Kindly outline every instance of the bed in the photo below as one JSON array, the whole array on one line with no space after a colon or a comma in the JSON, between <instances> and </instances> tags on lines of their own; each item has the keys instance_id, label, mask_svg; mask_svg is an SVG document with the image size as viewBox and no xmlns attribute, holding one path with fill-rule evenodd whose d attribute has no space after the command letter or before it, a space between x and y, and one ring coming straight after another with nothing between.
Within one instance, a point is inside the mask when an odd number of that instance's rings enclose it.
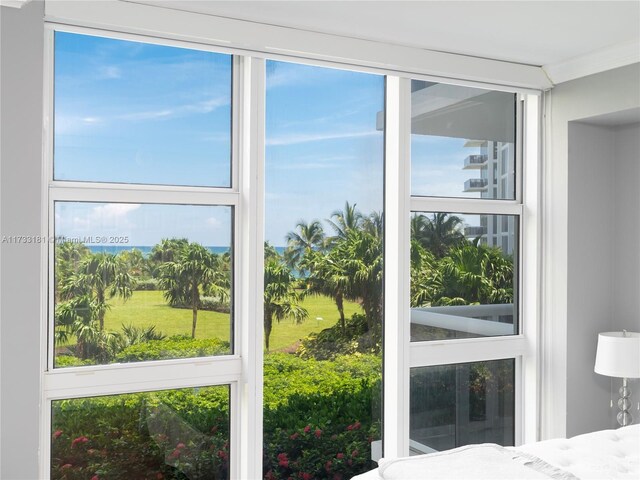
<instances>
[{"instance_id":1,"label":"bed","mask_svg":"<svg viewBox=\"0 0 640 480\"><path fill-rule=\"evenodd\" d=\"M423 455L394 459L381 459L377 469L355 477L353 480L419 480L442 479L471 479L504 480L554 479L567 480L640 479L640 425L631 425L620 429L599 431L577 436L570 439L556 439L527 444L517 447L504 447L494 444L469 445L450 450Z\"/></svg>"}]
</instances>

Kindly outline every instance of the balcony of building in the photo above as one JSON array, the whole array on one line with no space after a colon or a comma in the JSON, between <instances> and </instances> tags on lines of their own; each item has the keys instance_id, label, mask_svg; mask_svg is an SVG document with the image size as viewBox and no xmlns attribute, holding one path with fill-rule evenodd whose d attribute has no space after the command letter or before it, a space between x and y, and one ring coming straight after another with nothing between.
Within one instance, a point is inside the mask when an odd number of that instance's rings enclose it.
<instances>
[{"instance_id":1,"label":"balcony of building","mask_svg":"<svg viewBox=\"0 0 640 480\"><path fill-rule=\"evenodd\" d=\"M463 169L479 169L486 165L488 160L488 156L481 154L473 154L466 157L464 161L464 165Z\"/></svg>"},{"instance_id":2,"label":"balcony of building","mask_svg":"<svg viewBox=\"0 0 640 480\"><path fill-rule=\"evenodd\" d=\"M465 182L464 187L464 192L482 192L486 191L488 183L487 179L470 179Z\"/></svg>"}]
</instances>

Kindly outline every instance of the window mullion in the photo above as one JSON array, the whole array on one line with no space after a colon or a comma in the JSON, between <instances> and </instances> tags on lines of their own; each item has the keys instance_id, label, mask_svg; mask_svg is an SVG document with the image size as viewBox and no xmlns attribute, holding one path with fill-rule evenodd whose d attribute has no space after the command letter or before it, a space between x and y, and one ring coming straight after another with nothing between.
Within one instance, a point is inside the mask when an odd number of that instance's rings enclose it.
<instances>
[{"instance_id":1,"label":"window mullion","mask_svg":"<svg viewBox=\"0 0 640 480\"><path fill-rule=\"evenodd\" d=\"M263 358L263 340L264 228L264 178L265 60L243 56L242 61L240 104L241 125L239 130L241 150L239 162L240 170L240 248L241 252L238 269L240 277L240 309L239 316L241 324L240 351L242 362L243 379L239 387L240 433L234 444L239 453L235 455L239 475L231 474L231 478L262 478L262 440Z\"/></svg>"},{"instance_id":2,"label":"window mullion","mask_svg":"<svg viewBox=\"0 0 640 480\"><path fill-rule=\"evenodd\" d=\"M407 246L410 242L409 218L410 172L410 108L411 84L410 79L390 76L386 79L385 170L385 263L384 288L385 295L384 350L384 455L388 457L409 455L409 366L410 314L409 303L410 255Z\"/></svg>"}]
</instances>

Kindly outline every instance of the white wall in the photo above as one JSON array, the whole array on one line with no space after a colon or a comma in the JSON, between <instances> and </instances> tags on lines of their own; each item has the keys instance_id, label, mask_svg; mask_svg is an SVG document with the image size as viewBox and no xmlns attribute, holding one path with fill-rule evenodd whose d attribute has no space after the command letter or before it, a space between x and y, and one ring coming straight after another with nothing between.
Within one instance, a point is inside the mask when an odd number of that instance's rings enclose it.
<instances>
[{"instance_id":1,"label":"white wall","mask_svg":"<svg viewBox=\"0 0 640 480\"><path fill-rule=\"evenodd\" d=\"M640 331L640 141L640 124L616 127L612 133L614 138L616 163L614 183L614 202L615 206L614 217L616 226L614 256L614 279L613 316L616 329L621 330ZM635 392L640 396L640 390Z\"/></svg>"},{"instance_id":2,"label":"white wall","mask_svg":"<svg viewBox=\"0 0 640 480\"><path fill-rule=\"evenodd\" d=\"M0 237L15 235L36 235L41 233L41 171L43 64L43 20L44 8L42 2L32 2L20 9L0 7L0 153ZM1 270L0 281L0 374L2 388L0 395L0 479L39 479L38 465L40 378L40 321L41 317L40 278L40 246L2 243L0 251Z\"/></svg>"},{"instance_id":3,"label":"white wall","mask_svg":"<svg viewBox=\"0 0 640 480\"><path fill-rule=\"evenodd\" d=\"M614 218L614 135L610 129L571 121L568 130L569 151L568 218L568 256L567 371L567 436L603 429L610 428L608 413L610 394L610 379L593 372L598 332L611 330L613 314L613 263L612 232L616 232Z\"/></svg>"},{"instance_id":4,"label":"white wall","mask_svg":"<svg viewBox=\"0 0 640 480\"><path fill-rule=\"evenodd\" d=\"M572 184L569 162L569 122L586 118L640 107L640 63L557 85L546 97L545 120L545 152L543 198L543 240L544 244L543 261L542 345L543 377L541 388L541 439L565 436L568 432L568 410L573 415L576 411L576 398L569 398L573 378L577 382L584 381L587 370L594 368L589 364L583 364L577 359L589 349L588 341L595 347L595 340L582 338L582 333L573 336L575 324L570 324L569 313L569 286L570 262L569 253L572 249L585 247L589 239L580 236L580 228L585 228L579 217L588 213L575 202L570 203L569 192ZM589 259L582 265L573 261L576 257L572 255L571 277L582 280L580 268L586 269L582 272L586 277L590 271ZM601 395L603 386L595 379L594 389L600 388ZM585 170L586 181L592 181L588 176L597 174ZM610 245L604 244L599 250L613 249ZM570 242L571 227L578 229L572 233ZM573 342L586 342L577 346ZM578 401L583 401L586 391ZM610 275L605 268L604 276Z\"/></svg>"}]
</instances>

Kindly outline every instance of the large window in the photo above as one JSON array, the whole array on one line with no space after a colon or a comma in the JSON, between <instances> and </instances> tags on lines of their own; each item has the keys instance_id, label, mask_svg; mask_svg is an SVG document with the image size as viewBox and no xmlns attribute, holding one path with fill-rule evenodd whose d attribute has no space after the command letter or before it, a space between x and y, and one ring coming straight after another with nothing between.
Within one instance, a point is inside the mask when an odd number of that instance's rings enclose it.
<instances>
[{"instance_id":1,"label":"large window","mask_svg":"<svg viewBox=\"0 0 640 480\"><path fill-rule=\"evenodd\" d=\"M236 263L238 187L234 171L232 119L232 56L210 51L59 31L51 32L54 53L52 114L54 129L49 134L49 234L53 241L49 244L48 373L45 393L48 407L49 476L60 479L127 478L229 478L237 475L238 453L235 443L237 387L240 369L236 353Z\"/></svg>"},{"instance_id":2,"label":"large window","mask_svg":"<svg viewBox=\"0 0 640 480\"><path fill-rule=\"evenodd\" d=\"M348 478L373 468L380 452L373 451L381 440L383 235L383 175L384 133L377 121L384 108L384 80L382 76L272 61L267 63L266 133L265 306L264 431L266 474L273 478Z\"/></svg>"},{"instance_id":3,"label":"large window","mask_svg":"<svg viewBox=\"0 0 640 480\"><path fill-rule=\"evenodd\" d=\"M50 25L47 30L50 58L45 138L47 210L46 281L46 364L43 375L42 476L63 479L190 478L347 479L374 468L379 458L439 450L474 442L519 443L523 437L525 388L536 390L531 334L535 331L535 278L527 264L535 231L523 192L523 99L534 98L527 94L407 79L404 74L282 57L264 60L264 55L171 40Z\"/></svg>"},{"instance_id":4,"label":"large window","mask_svg":"<svg viewBox=\"0 0 640 480\"><path fill-rule=\"evenodd\" d=\"M516 165L516 124L516 94L413 80L411 84L411 175L410 256L410 336L418 360L411 363L410 432L412 453L426 453L472 443L493 442L512 446L515 440L515 379L518 374L514 361L521 351L517 336L521 333L519 295L521 202ZM496 359L493 343L482 341L491 337L515 338L513 343L503 343L505 359Z\"/></svg>"}]
</instances>

